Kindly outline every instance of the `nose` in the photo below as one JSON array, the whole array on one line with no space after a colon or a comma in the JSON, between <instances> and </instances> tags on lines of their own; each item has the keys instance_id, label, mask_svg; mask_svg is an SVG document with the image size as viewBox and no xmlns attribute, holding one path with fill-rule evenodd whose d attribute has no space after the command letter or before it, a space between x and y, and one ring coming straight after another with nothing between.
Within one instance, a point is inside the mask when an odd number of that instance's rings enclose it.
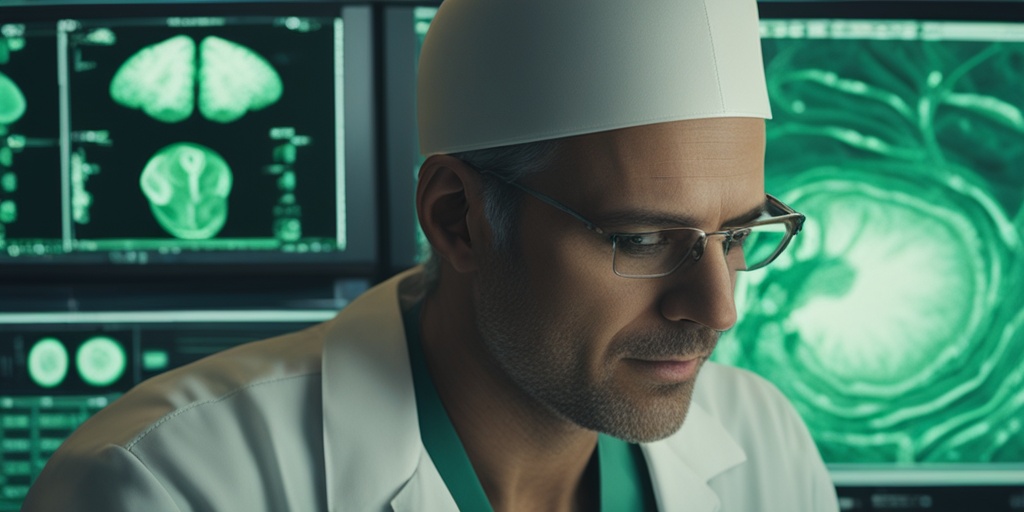
<instances>
[{"instance_id":1,"label":"nose","mask_svg":"<svg viewBox=\"0 0 1024 512\"><path fill-rule=\"evenodd\" d=\"M719 331L727 330L735 324L737 319L734 296L736 272L729 269L722 244L712 242L707 244L705 252L700 260L684 265L673 273L662 278L666 283L666 287L661 297L659 306L662 316L671 321L691 321Z\"/></svg>"}]
</instances>

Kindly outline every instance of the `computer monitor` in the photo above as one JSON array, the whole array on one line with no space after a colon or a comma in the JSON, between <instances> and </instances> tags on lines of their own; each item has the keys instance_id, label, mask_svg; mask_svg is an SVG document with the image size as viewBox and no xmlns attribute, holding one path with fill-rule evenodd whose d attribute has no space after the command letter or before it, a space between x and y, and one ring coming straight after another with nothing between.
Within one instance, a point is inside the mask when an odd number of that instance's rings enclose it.
<instances>
[{"instance_id":1,"label":"computer monitor","mask_svg":"<svg viewBox=\"0 0 1024 512\"><path fill-rule=\"evenodd\" d=\"M806 421L839 490L843 510L1024 510L1024 159L1024 10L1010 2L767 2L760 4L762 43L773 119L767 122L766 189L808 216L807 224L784 255L767 269L739 276L735 295L740 321L722 337L713 359L753 371L769 379L789 398ZM402 189L391 196L393 227L396 267L415 263L419 245L415 236L411 171L419 160L414 130L414 80L414 59L434 7L396 7L388 14L389 74L388 106L394 120L410 123L389 131L392 180Z\"/></svg>"},{"instance_id":2,"label":"computer monitor","mask_svg":"<svg viewBox=\"0 0 1024 512\"><path fill-rule=\"evenodd\" d=\"M851 488L843 497L847 510L927 509L964 511L965 507L999 510L1024 507L1024 336L1024 88L1024 11L1007 4L905 2L869 4L763 4L762 45L774 119L767 123L766 188L809 217L793 246L766 270L741 276L736 291L739 322L721 341L714 359L753 370L771 380L789 397L808 424L838 486Z\"/></svg>"},{"instance_id":3,"label":"computer monitor","mask_svg":"<svg viewBox=\"0 0 1024 512\"><path fill-rule=\"evenodd\" d=\"M240 344L296 331L335 315L334 309L318 309L254 310L63 312L0 315L0 512L17 511L32 484L52 454L80 424L142 380Z\"/></svg>"},{"instance_id":4,"label":"computer monitor","mask_svg":"<svg viewBox=\"0 0 1024 512\"><path fill-rule=\"evenodd\" d=\"M388 261L393 272L423 262L429 253L429 246L420 228L414 208L415 184L419 169L426 158L419 152L416 118L416 75L418 68L418 57L427 31L440 2L434 4L389 6L383 13L384 39L385 99L384 103L386 132L386 166L389 184Z\"/></svg>"},{"instance_id":5,"label":"computer monitor","mask_svg":"<svg viewBox=\"0 0 1024 512\"><path fill-rule=\"evenodd\" d=\"M231 272L259 267L289 271L323 268L372 270L377 252L374 102L370 8L318 2L279 3L208 3L73 5L47 4L0 8L0 175L0 273L86 272L139 266L150 271L214 269Z\"/></svg>"}]
</instances>

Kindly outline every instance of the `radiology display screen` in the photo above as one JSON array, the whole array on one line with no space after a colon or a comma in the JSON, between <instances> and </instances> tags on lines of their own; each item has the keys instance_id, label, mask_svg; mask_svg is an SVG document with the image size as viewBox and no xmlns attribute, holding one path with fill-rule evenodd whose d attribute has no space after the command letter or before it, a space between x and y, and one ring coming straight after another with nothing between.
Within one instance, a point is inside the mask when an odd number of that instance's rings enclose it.
<instances>
[{"instance_id":1,"label":"radiology display screen","mask_svg":"<svg viewBox=\"0 0 1024 512\"><path fill-rule=\"evenodd\" d=\"M938 484L998 482L1024 484L1024 260L1021 244L1024 226L1024 23L763 19L763 51L774 119L767 123L766 188L809 218L791 248L765 270L740 276L736 291L740 322L721 340L714 359L753 370L771 380L790 398L808 424L824 458L841 484L854 482L865 473L842 473L842 468L899 468L902 476L876 483L899 484L902 478Z\"/></svg>"},{"instance_id":2,"label":"radiology display screen","mask_svg":"<svg viewBox=\"0 0 1024 512\"><path fill-rule=\"evenodd\" d=\"M146 16L63 19L52 22L8 23L0 26L0 242L0 262L17 264L70 263L178 264L183 263L372 262L375 236L368 190L354 188L348 167L345 104L345 27L339 9L337 16Z\"/></svg>"},{"instance_id":3,"label":"radiology display screen","mask_svg":"<svg viewBox=\"0 0 1024 512\"><path fill-rule=\"evenodd\" d=\"M333 316L336 310L292 310L283 311L168 311L144 312L42 313L19 315L0 315L0 511L17 511L29 488L52 454L80 424L139 382L159 374L240 344L298 330Z\"/></svg>"}]
</instances>

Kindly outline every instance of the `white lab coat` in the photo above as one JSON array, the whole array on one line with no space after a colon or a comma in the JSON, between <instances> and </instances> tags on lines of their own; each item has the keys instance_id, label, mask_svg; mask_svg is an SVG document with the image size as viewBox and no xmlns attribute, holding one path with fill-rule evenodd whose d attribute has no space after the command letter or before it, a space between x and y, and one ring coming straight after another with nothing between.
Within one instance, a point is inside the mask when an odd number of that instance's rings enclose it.
<instances>
[{"instance_id":1,"label":"white lab coat","mask_svg":"<svg viewBox=\"0 0 1024 512\"><path fill-rule=\"evenodd\" d=\"M415 399L398 297L398 283L415 269L381 284L351 303L334 319L297 333L237 347L144 382L82 425L52 457L25 500L23 511L268 511L456 511L455 504L420 440ZM683 427L669 438L643 446L659 508L664 511L829 512L838 510L835 492L821 459L802 421L776 388L748 372L708 363L700 373L692 406Z\"/></svg>"}]
</instances>

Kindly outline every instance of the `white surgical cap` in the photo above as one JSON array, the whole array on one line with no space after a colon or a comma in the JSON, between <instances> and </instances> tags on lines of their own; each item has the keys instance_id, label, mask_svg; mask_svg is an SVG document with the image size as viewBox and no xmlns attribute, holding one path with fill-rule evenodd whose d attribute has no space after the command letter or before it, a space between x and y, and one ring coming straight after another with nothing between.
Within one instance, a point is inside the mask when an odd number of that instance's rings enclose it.
<instances>
[{"instance_id":1,"label":"white surgical cap","mask_svg":"<svg viewBox=\"0 0 1024 512\"><path fill-rule=\"evenodd\" d=\"M418 121L422 154L450 153L509 145L662 122L713 117L771 118L762 64L756 1L750 0L444 0L431 26L421 51L418 81Z\"/></svg>"}]
</instances>

